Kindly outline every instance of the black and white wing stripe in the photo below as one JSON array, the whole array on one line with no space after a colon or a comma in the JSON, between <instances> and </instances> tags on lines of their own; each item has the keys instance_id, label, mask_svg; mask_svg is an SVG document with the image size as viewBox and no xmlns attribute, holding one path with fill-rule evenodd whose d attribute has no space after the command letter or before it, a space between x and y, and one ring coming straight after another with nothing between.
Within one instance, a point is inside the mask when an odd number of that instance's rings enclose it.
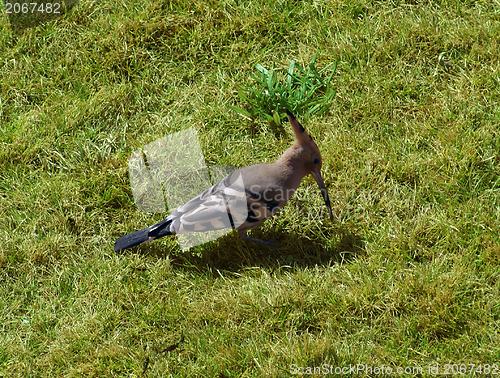
<instances>
[{"instance_id":1,"label":"black and white wing stripe","mask_svg":"<svg viewBox=\"0 0 500 378\"><path fill-rule=\"evenodd\" d=\"M237 228L246 221L248 214L247 200L241 175L235 180L233 174L238 172L234 172L215 185L189 201L175 210L164 220L153 226L151 232L154 236L159 237L169 235L211 231L229 228Z\"/></svg>"}]
</instances>

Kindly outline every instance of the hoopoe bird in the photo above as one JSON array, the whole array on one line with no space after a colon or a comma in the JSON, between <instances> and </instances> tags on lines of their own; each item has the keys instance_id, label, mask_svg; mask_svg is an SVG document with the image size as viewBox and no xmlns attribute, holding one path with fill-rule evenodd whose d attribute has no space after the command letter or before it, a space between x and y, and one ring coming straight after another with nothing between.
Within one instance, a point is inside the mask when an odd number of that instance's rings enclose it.
<instances>
[{"instance_id":1,"label":"hoopoe bird","mask_svg":"<svg viewBox=\"0 0 500 378\"><path fill-rule=\"evenodd\" d=\"M276 162L252 165L234 171L213 186L170 213L166 218L156 224L141 230L123 236L116 240L114 250L119 251L152 241L165 236L197 232L203 232L228 228L236 229L241 239L257 242L268 246L274 243L250 237L246 232L257 228L266 220L276 214L291 198L305 176L311 174L319 186L331 220L333 219L329 196L321 175L322 159L321 154L316 144L296 118L287 109L287 116L295 136L295 142Z\"/></svg>"}]
</instances>

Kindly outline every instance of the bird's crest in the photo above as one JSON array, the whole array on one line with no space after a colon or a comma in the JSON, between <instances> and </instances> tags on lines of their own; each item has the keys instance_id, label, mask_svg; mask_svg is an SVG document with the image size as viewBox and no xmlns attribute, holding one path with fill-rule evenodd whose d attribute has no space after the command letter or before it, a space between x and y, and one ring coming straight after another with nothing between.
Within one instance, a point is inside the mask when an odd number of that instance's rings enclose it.
<instances>
[{"instance_id":1,"label":"bird's crest","mask_svg":"<svg viewBox=\"0 0 500 378\"><path fill-rule=\"evenodd\" d=\"M308 144L312 142L314 143L312 138L307 132L305 129L290 111L286 110L287 115L291 126L294 133L296 142L301 143L299 144L306 143Z\"/></svg>"}]
</instances>

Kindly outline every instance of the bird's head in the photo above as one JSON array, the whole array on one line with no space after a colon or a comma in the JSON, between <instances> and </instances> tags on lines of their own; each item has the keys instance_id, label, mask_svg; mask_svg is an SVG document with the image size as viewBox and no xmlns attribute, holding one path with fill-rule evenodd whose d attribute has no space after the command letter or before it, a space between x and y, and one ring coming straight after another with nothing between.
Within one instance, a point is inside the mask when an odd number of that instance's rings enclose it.
<instances>
[{"instance_id":1,"label":"bird's head","mask_svg":"<svg viewBox=\"0 0 500 378\"><path fill-rule=\"evenodd\" d=\"M293 148L298 152L298 156L301 165L306 172L306 174L311 174L316 181L320 189L331 220L333 221L333 218L330 201L328 193L321 175L322 157L318 147L310 135L306 132L304 128L294 116L292 113L287 110L287 116L295 136L295 142Z\"/></svg>"}]
</instances>

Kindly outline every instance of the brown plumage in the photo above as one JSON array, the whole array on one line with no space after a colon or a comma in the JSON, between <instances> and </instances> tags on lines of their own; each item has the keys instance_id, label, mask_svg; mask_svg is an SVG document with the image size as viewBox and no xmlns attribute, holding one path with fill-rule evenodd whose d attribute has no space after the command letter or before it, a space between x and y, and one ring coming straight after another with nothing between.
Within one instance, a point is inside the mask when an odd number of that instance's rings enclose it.
<instances>
[{"instance_id":1,"label":"brown plumage","mask_svg":"<svg viewBox=\"0 0 500 378\"><path fill-rule=\"evenodd\" d=\"M196 232L200 232L230 228L237 229L240 238L257 242L266 245L271 245L272 243L249 237L247 231L257 228L267 219L276 214L288 201L299 186L303 178L309 174L313 175L320 189L331 219L333 220L329 197L321 175L322 160L320 151L315 143L295 117L287 110L287 115L295 136L295 143L283 153L279 160L274 163L253 165L242 168L233 172L213 186L172 212L167 218L152 226L121 237L115 242L115 251L122 250L151 241L163 236Z\"/></svg>"}]
</instances>

